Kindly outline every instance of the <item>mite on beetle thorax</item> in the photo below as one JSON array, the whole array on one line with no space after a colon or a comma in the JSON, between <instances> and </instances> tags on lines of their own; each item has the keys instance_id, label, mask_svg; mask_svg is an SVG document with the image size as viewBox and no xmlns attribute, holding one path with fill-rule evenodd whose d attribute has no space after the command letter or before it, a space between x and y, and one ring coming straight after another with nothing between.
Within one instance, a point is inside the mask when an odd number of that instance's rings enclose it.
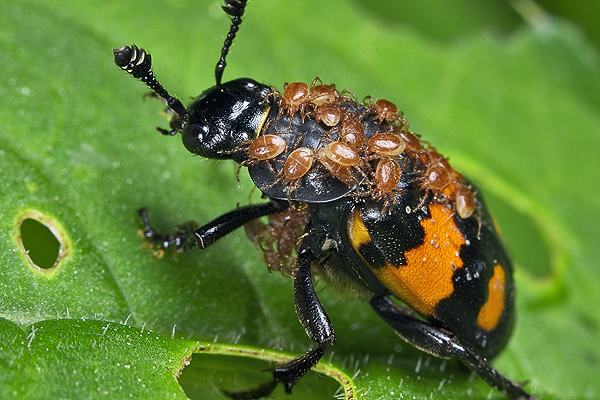
<instances>
[{"instance_id":1,"label":"mite on beetle thorax","mask_svg":"<svg viewBox=\"0 0 600 400\"><path fill-rule=\"evenodd\" d=\"M391 208L396 202L397 192L402 189L401 180L406 186L408 176L423 188L425 195L431 193L440 202L450 205L461 218L468 218L476 212L475 194L469 185L433 147L420 141L419 137L410 130L406 121L393 103L385 99L359 101L347 92L338 92L334 85L324 85L317 77L312 84L294 82L286 84L282 93L273 89L268 98L272 103L268 109L268 115L257 136L247 145L248 164L252 170L264 170L266 166L272 172L268 182L263 180L259 186L268 190L273 194L278 191L286 194L282 198L294 200L299 187L303 187L306 180L321 180L322 184L315 190L314 197L319 197L319 189L324 192L328 187L347 186L347 191L339 190L335 192L382 200Z\"/></svg>"}]
</instances>

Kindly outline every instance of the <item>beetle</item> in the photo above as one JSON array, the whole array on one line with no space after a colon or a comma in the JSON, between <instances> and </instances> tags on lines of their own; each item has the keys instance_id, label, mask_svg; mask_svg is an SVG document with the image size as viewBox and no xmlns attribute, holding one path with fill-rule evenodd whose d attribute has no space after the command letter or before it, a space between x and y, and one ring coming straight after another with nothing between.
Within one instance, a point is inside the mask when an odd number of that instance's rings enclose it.
<instances>
[{"instance_id":1,"label":"beetle","mask_svg":"<svg viewBox=\"0 0 600 400\"><path fill-rule=\"evenodd\" d=\"M359 101L351 94L315 79L312 84L293 82L286 84L283 91L246 77L222 83L227 56L242 22L248 0L225 0L222 8L232 21L215 68L215 85L204 91L186 107L159 83L152 70L151 53L131 44L113 50L116 65L147 85L157 97L162 98L173 115L169 129L156 128L164 135L180 135L187 150L205 158L233 160L246 169L267 202L239 207L199 227L191 223L180 225L175 233L161 234L152 227L147 209L139 210L145 238L157 251L203 249L238 228L245 227L250 238L261 248L268 267L289 273L293 282L295 308L300 322L314 345L306 353L271 370L274 378L256 390L229 394L234 398L265 397L280 383L289 393L296 382L321 359L336 337L331 322L313 287L313 273L355 297L364 298L403 340L421 350L440 358L455 358L512 399L533 397L518 384L491 367L490 362L506 345L514 324L514 286L512 265L478 189L451 166L447 159L412 131L403 115L393 103L384 99Z\"/></svg>"}]
</instances>

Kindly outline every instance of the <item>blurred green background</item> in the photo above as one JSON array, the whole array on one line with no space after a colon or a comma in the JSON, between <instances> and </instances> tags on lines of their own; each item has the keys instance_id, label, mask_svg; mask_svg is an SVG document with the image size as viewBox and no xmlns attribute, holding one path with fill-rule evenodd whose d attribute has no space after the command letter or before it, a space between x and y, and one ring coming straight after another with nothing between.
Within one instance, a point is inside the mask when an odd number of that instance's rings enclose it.
<instances>
[{"instance_id":1,"label":"blurred green background","mask_svg":"<svg viewBox=\"0 0 600 400\"><path fill-rule=\"evenodd\" d=\"M167 123L158 103L141 99L146 90L112 65L111 47L134 42L151 50L156 73L166 87L184 101L212 84L214 64L228 24L216 1L168 0L154 2L21 0L0 3L0 171L0 345L0 398L66 398L138 395L150 398L185 398L173 378L197 342L235 344L244 349L274 349L298 353L310 345L293 312L289 279L266 272L260 257L241 231L207 249L159 259L145 249L136 233L135 209L148 205L158 226L165 229L191 218L202 222L257 197L245 173L237 185L232 164L192 158L176 139L163 138L152 130ZM246 19L230 57L225 79L246 75L280 87L288 80L310 81L317 75L359 95L391 98L406 114L413 128L451 158L452 163L481 186L516 263L518 323L512 342L494 365L513 379L530 380L530 389L541 399L594 399L600 395L600 312L599 181L600 161L594 151L600 146L600 70L598 58L600 3L545 1L329 1L275 2L251 0ZM405 345L361 302L346 300L320 283L317 287L339 335L330 361L353 379L360 399L504 398L455 363L434 359ZM267 377L264 361L219 355L195 354L179 381L190 398L222 398L220 388L246 388ZM338 389L335 380L311 372L290 398L330 398ZM56 264L57 245L47 229L27 221L29 217L47 224L62 242L64 253ZM42 268L32 267L19 243ZM109 329L106 320L132 326ZM279 390L274 398L289 398Z\"/></svg>"},{"instance_id":2,"label":"blurred green background","mask_svg":"<svg viewBox=\"0 0 600 400\"><path fill-rule=\"evenodd\" d=\"M553 18L564 19L577 26L596 46L600 45L600 25L596 22L600 12L600 3L593 1L576 2L556 0L542 0L536 1L528 0L496 1L458 0L449 1L439 0L425 0L420 2L384 0L379 1L361 0L353 0L367 12L385 23L410 27L425 36L444 43L448 43L475 34L489 34L505 37L528 24L542 24Z\"/></svg>"}]
</instances>

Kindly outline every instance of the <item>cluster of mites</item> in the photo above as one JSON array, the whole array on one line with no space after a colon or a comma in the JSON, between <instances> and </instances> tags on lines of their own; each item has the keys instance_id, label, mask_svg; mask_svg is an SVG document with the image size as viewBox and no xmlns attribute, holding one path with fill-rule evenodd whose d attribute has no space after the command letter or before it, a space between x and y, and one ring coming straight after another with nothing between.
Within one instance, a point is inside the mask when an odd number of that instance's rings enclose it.
<instances>
[{"instance_id":1,"label":"cluster of mites","mask_svg":"<svg viewBox=\"0 0 600 400\"><path fill-rule=\"evenodd\" d=\"M334 85L324 85L317 79L310 85L300 82L293 82L285 85L283 94L276 94L280 113L287 113L290 117L298 113L303 120L308 117L315 119L329 130L330 142L319 149L304 147L293 149L286 158L280 177L292 189L317 161L335 178L349 185L357 183L357 179L366 179L370 188L368 192L374 199L393 203L402 173L400 161L402 157L410 157L423 167L419 180L423 188L437 197L453 203L457 214L462 218L469 218L476 210L475 195L462 176L451 167L446 159L429 145L423 145L418 137L408 130L406 121L392 102L382 99L374 101L367 98L362 106L354 109L364 110L359 113L342 104L359 104L351 95L338 92ZM251 162L272 160L287 150L287 143L281 136L274 134L262 134L249 144L248 153ZM364 124L365 118L373 118L382 131L366 137Z\"/></svg>"}]
</instances>

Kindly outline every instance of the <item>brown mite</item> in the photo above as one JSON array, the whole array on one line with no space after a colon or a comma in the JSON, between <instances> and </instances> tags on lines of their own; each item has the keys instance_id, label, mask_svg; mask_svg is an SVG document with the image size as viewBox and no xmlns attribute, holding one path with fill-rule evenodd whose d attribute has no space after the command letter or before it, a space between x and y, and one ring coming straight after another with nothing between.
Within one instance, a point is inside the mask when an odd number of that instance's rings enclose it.
<instances>
[{"instance_id":1,"label":"brown mite","mask_svg":"<svg viewBox=\"0 0 600 400\"><path fill-rule=\"evenodd\" d=\"M412 152L418 152L423 150L422 144L418 137L414 134L410 132L406 131L399 131L395 132L406 144L406 150Z\"/></svg>"},{"instance_id":2,"label":"brown mite","mask_svg":"<svg viewBox=\"0 0 600 400\"><path fill-rule=\"evenodd\" d=\"M378 133L369 138L368 143L369 150L373 153L377 155L386 156L396 156L402 153L406 147L406 143L398 136L394 134L390 133Z\"/></svg>"},{"instance_id":3,"label":"brown mite","mask_svg":"<svg viewBox=\"0 0 600 400\"><path fill-rule=\"evenodd\" d=\"M326 146L323 150L323 154L330 160L335 163L345 167L351 167L359 165L361 162L361 158L359 153L350 145L346 143L339 141L333 141Z\"/></svg>"},{"instance_id":4,"label":"brown mite","mask_svg":"<svg viewBox=\"0 0 600 400\"><path fill-rule=\"evenodd\" d=\"M340 139L345 142L357 147L357 148L361 148L365 145L366 139L363 126L360 121L354 118L350 117L345 117L342 123L342 127L340 133Z\"/></svg>"},{"instance_id":5,"label":"brown mite","mask_svg":"<svg viewBox=\"0 0 600 400\"><path fill-rule=\"evenodd\" d=\"M430 189L440 191L452 184L458 177L458 175L452 168L445 157L444 157L434 149L429 149L427 153L429 160L425 176L425 186Z\"/></svg>"},{"instance_id":6,"label":"brown mite","mask_svg":"<svg viewBox=\"0 0 600 400\"><path fill-rule=\"evenodd\" d=\"M314 153L312 149L305 147L300 147L291 152L288 156L284 164L283 171L285 181L290 182L299 179L308 173L308 172L312 166L314 159Z\"/></svg>"},{"instance_id":7,"label":"brown mite","mask_svg":"<svg viewBox=\"0 0 600 400\"><path fill-rule=\"evenodd\" d=\"M375 101L373 106L377 119L381 122L385 121L388 122L392 122L398 118L398 110L396 106L391 102L387 100L383 99L379 99Z\"/></svg>"},{"instance_id":8,"label":"brown mite","mask_svg":"<svg viewBox=\"0 0 600 400\"><path fill-rule=\"evenodd\" d=\"M266 222L259 218L251 221L244 226L247 236L256 244L263 254L264 259L270 271L271 270L280 271L286 274L291 274L295 263L295 258L296 245L304 233L308 220L308 215L306 207L302 208L290 207L282 212L269 215Z\"/></svg>"},{"instance_id":9,"label":"brown mite","mask_svg":"<svg viewBox=\"0 0 600 400\"><path fill-rule=\"evenodd\" d=\"M449 171L453 172L453 170L449 163L447 158L441 154L435 149L434 148L431 148L427 149L427 155L429 159L429 164L432 165L441 165L441 166Z\"/></svg>"},{"instance_id":10,"label":"brown mite","mask_svg":"<svg viewBox=\"0 0 600 400\"><path fill-rule=\"evenodd\" d=\"M310 91L309 100L310 103L318 107L334 102L338 99L339 95L334 85L327 85L319 84L312 87Z\"/></svg>"},{"instance_id":11,"label":"brown mite","mask_svg":"<svg viewBox=\"0 0 600 400\"><path fill-rule=\"evenodd\" d=\"M464 219L468 218L473 215L476 209L475 195L471 189L467 186L463 184L459 184L455 192L455 205L456 211L460 218Z\"/></svg>"},{"instance_id":12,"label":"brown mite","mask_svg":"<svg viewBox=\"0 0 600 400\"><path fill-rule=\"evenodd\" d=\"M451 177L448 171L439 164L427 168L425 179L425 185L430 189L440 191L449 185L452 181Z\"/></svg>"},{"instance_id":13,"label":"brown mite","mask_svg":"<svg viewBox=\"0 0 600 400\"><path fill-rule=\"evenodd\" d=\"M250 158L262 161L272 159L283 153L286 148L286 141L278 135L268 134L266 135L262 135L253 140L248 149L248 154Z\"/></svg>"},{"instance_id":14,"label":"brown mite","mask_svg":"<svg viewBox=\"0 0 600 400\"><path fill-rule=\"evenodd\" d=\"M351 167L344 166L337 163L329 159L325 154L325 147L319 151L318 158L319 162L326 168L333 177L348 185L356 183L356 178L352 174Z\"/></svg>"},{"instance_id":15,"label":"brown mite","mask_svg":"<svg viewBox=\"0 0 600 400\"><path fill-rule=\"evenodd\" d=\"M282 99L282 106L288 109L289 115L293 114L298 111L303 111L305 103L308 101L309 92L309 88L307 84L302 82L292 82L286 84L284 88Z\"/></svg>"},{"instance_id":16,"label":"brown mite","mask_svg":"<svg viewBox=\"0 0 600 400\"><path fill-rule=\"evenodd\" d=\"M341 112L339 108L335 105L331 104L327 104L317 108L316 113L317 119L323 122L327 126L332 127L338 124L340 120L341 116Z\"/></svg>"},{"instance_id":17,"label":"brown mite","mask_svg":"<svg viewBox=\"0 0 600 400\"><path fill-rule=\"evenodd\" d=\"M401 170L399 164L394 160L390 158L385 158L378 161L375 173L375 181L376 185L375 192L375 197L382 197L393 192L401 178Z\"/></svg>"}]
</instances>

